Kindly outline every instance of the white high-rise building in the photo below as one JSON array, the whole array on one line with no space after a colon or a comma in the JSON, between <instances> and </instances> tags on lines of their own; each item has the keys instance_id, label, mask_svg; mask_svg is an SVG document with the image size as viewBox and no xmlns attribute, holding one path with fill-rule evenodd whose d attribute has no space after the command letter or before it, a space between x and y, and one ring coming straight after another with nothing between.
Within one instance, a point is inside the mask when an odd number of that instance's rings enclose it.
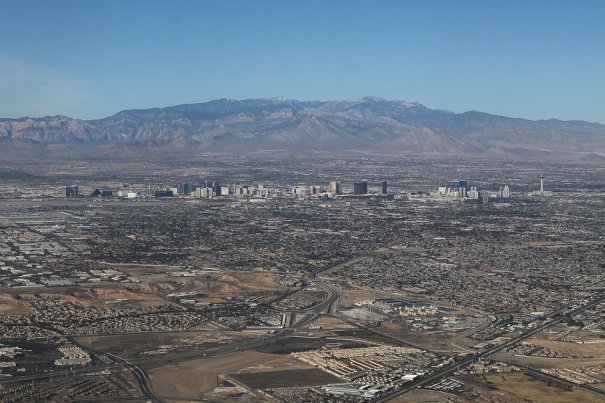
<instances>
[{"instance_id":1,"label":"white high-rise building","mask_svg":"<svg viewBox=\"0 0 605 403\"><path fill-rule=\"evenodd\" d=\"M508 185L505 185L502 189L501 193L501 197L504 198L510 198L510 189Z\"/></svg>"},{"instance_id":2,"label":"white high-rise building","mask_svg":"<svg viewBox=\"0 0 605 403\"><path fill-rule=\"evenodd\" d=\"M478 200L479 198L479 192L476 187L471 187L471 189L467 191L467 195L468 199L474 200Z\"/></svg>"}]
</instances>

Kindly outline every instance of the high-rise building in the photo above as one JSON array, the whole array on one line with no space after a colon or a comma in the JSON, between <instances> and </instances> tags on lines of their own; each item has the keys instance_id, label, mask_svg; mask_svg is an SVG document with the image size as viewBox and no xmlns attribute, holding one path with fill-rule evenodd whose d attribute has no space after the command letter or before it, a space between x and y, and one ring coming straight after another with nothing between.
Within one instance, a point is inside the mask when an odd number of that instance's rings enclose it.
<instances>
[{"instance_id":1,"label":"high-rise building","mask_svg":"<svg viewBox=\"0 0 605 403\"><path fill-rule=\"evenodd\" d=\"M471 187L471 188L467 193L467 197L472 200L478 200L479 198L479 192L477 188L475 187Z\"/></svg>"},{"instance_id":2,"label":"high-rise building","mask_svg":"<svg viewBox=\"0 0 605 403\"><path fill-rule=\"evenodd\" d=\"M193 192L193 188L192 183L188 182L182 182L177 185L177 190L178 194L182 194L187 195L191 194Z\"/></svg>"},{"instance_id":3,"label":"high-rise building","mask_svg":"<svg viewBox=\"0 0 605 403\"><path fill-rule=\"evenodd\" d=\"M382 184L382 193L383 195L387 195L388 193L388 188L387 181L383 181Z\"/></svg>"},{"instance_id":4,"label":"high-rise building","mask_svg":"<svg viewBox=\"0 0 605 403\"><path fill-rule=\"evenodd\" d=\"M333 181L329 183L329 192L333 195L339 195L341 192L341 187L339 182Z\"/></svg>"},{"instance_id":5,"label":"high-rise building","mask_svg":"<svg viewBox=\"0 0 605 403\"><path fill-rule=\"evenodd\" d=\"M468 181L466 180L459 180L458 187L458 193L459 197L463 198L467 196L467 191Z\"/></svg>"},{"instance_id":6,"label":"high-rise building","mask_svg":"<svg viewBox=\"0 0 605 403\"><path fill-rule=\"evenodd\" d=\"M65 189L65 197L68 198L76 198L79 196L78 187L79 186L66 186Z\"/></svg>"},{"instance_id":7,"label":"high-rise building","mask_svg":"<svg viewBox=\"0 0 605 403\"><path fill-rule=\"evenodd\" d=\"M201 187L195 190L195 196L196 198L207 199L211 199L213 195L212 188Z\"/></svg>"},{"instance_id":8,"label":"high-rise building","mask_svg":"<svg viewBox=\"0 0 605 403\"><path fill-rule=\"evenodd\" d=\"M214 185L211 187L213 192L215 196L220 196L221 194L221 188L220 184L216 181L213 181Z\"/></svg>"},{"instance_id":9,"label":"high-rise building","mask_svg":"<svg viewBox=\"0 0 605 403\"><path fill-rule=\"evenodd\" d=\"M296 197L304 198L307 194L307 189L303 186L294 186L292 189L292 194Z\"/></svg>"},{"instance_id":10,"label":"high-rise building","mask_svg":"<svg viewBox=\"0 0 605 403\"><path fill-rule=\"evenodd\" d=\"M541 175L540 180L540 193L543 197L544 193L544 180L543 175Z\"/></svg>"},{"instance_id":11,"label":"high-rise building","mask_svg":"<svg viewBox=\"0 0 605 403\"><path fill-rule=\"evenodd\" d=\"M354 195L364 195L368 193L368 190L367 181L362 181L364 182L358 182L354 183L354 189L353 191Z\"/></svg>"},{"instance_id":12,"label":"high-rise building","mask_svg":"<svg viewBox=\"0 0 605 403\"><path fill-rule=\"evenodd\" d=\"M501 190L501 197L504 198L510 198L510 189L508 185L505 185Z\"/></svg>"}]
</instances>

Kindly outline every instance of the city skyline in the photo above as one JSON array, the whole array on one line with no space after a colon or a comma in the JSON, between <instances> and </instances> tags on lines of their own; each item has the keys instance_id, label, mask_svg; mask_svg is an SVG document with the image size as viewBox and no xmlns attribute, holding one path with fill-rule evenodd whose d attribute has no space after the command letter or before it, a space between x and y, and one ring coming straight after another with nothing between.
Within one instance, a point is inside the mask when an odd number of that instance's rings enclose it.
<instances>
[{"instance_id":1,"label":"city skyline","mask_svg":"<svg viewBox=\"0 0 605 403\"><path fill-rule=\"evenodd\" d=\"M605 142L605 42L605 2L557 0L424 0L311 0L303 2L224 0L0 0L0 377L0 402L143 401L154 403L185 401L313 403L422 402L605 402Z\"/></svg>"}]
</instances>

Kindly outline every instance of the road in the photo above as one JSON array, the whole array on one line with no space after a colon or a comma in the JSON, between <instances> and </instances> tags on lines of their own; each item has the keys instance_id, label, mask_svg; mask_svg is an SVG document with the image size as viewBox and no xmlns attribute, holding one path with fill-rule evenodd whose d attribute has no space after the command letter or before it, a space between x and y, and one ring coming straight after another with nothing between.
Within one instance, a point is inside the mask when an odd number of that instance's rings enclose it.
<instances>
[{"instance_id":1,"label":"road","mask_svg":"<svg viewBox=\"0 0 605 403\"><path fill-rule=\"evenodd\" d=\"M524 370L529 373L535 375L539 378L547 380L552 380L552 384L561 384L566 385L570 387L577 387L600 395L605 397L605 390L594 387L588 384L578 384L559 377L551 374L548 374L537 369L527 366L523 366ZM511 363L509 364L519 366L519 363ZM507 360L502 362L508 362Z\"/></svg>"},{"instance_id":2,"label":"road","mask_svg":"<svg viewBox=\"0 0 605 403\"><path fill-rule=\"evenodd\" d=\"M149 379L147 375L141 368L129 361L113 354L109 353L105 353L106 355L123 364L128 368L135 377L144 396L150 400L154 402L160 402L160 400L154 395L149 386Z\"/></svg>"},{"instance_id":3,"label":"road","mask_svg":"<svg viewBox=\"0 0 605 403\"><path fill-rule=\"evenodd\" d=\"M489 327L496 318L492 315L490 315L490 320L487 322L478 326L468 330L460 334L447 343L452 347L458 349L465 352L471 352L473 351L458 345L457 346L456 342L471 335L481 331Z\"/></svg>"},{"instance_id":4,"label":"road","mask_svg":"<svg viewBox=\"0 0 605 403\"><path fill-rule=\"evenodd\" d=\"M144 396L154 402L162 401L154 395L149 385L149 379L147 375L138 365L142 364L163 363L167 364L200 357L210 357L257 348L276 343L281 339L289 336L292 332L305 326L317 319L321 315L333 309L338 299L338 293L330 285L320 284L325 291L325 297L323 301L305 311L306 315L288 328L279 331L271 335L243 341L230 343L225 345L202 350L191 351L172 355L168 357L161 356L144 358L133 360L127 360L114 354L103 352L88 348L98 354L104 354L110 357L115 363L94 366L68 371L71 376L84 374L112 368L127 367L135 377ZM54 372L0 380L0 384L5 383L13 383L17 381L25 381L46 379L59 376L58 372ZM79 345L74 339L69 338L72 343Z\"/></svg>"},{"instance_id":5,"label":"road","mask_svg":"<svg viewBox=\"0 0 605 403\"><path fill-rule=\"evenodd\" d=\"M501 351L526 339L554 325L570 318L605 301L605 296L603 295L597 297L590 302L572 310L567 313L551 319L544 323L532 329L528 330L520 335L498 345L492 347L478 354L466 357L452 365L441 370L433 373L428 376L407 383L404 387L378 399L374 402L386 402L396 397L416 389L420 387L428 385L454 373L480 359L488 357L497 352ZM559 312L564 311L561 308Z\"/></svg>"}]
</instances>

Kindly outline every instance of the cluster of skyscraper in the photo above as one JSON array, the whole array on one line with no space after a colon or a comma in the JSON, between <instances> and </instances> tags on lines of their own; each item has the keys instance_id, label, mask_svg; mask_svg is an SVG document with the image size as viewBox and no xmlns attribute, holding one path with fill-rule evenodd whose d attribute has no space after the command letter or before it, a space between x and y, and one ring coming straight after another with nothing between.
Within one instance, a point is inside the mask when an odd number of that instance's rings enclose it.
<instances>
[{"instance_id":1,"label":"cluster of skyscraper","mask_svg":"<svg viewBox=\"0 0 605 403\"><path fill-rule=\"evenodd\" d=\"M190 196L202 199L210 199L216 197L226 196L264 198L282 195L282 191L274 188L268 188L262 185L245 185L237 184L221 185L216 181L207 180L196 182L182 182L171 187L157 188L149 187L148 191L138 193L129 188L117 191L117 197L130 199L142 196L159 198L172 197L179 195ZM388 185L386 181L382 181L380 193L368 190L368 181L353 182L353 193L344 194L340 182L334 181L329 183L327 192L320 186L294 186L290 194L296 197L303 197L312 196L325 197L341 195L345 197L360 196L388 196ZM65 191L65 197L70 198L79 197L78 186L66 186ZM109 190L96 190L89 196L94 197L113 197L113 192Z\"/></svg>"},{"instance_id":2,"label":"cluster of skyscraper","mask_svg":"<svg viewBox=\"0 0 605 403\"><path fill-rule=\"evenodd\" d=\"M206 199L210 199L215 197L233 195L239 197L244 197L248 196L265 198L275 194L275 190L259 185L253 186L236 184L222 185L215 181L208 180L197 183L186 182L177 184L175 187L162 189L154 192L154 197L172 197L178 195L192 195L197 198Z\"/></svg>"},{"instance_id":3,"label":"cluster of skyscraper","mask_svg":"<svg viewBox=\"0 0 605 403\"><path fill-rule=\"evenodd\" d=\"M439 187L437 194L434 196L447 197L457 199L463 199L480 201L485 202L489 202L490 198L506 199L510 198L511 194L509 186L507 185L502 186L497 194L491 194L486 191L481 191L476 187L468 187L468 180L458 180L458 187L453 187L443 186Z\"/></svg>"},{"instance_id":4,"label":"cluster of skyscraper","mask_svg":"<svg viewBox=\"0 0 605 403\"><path fill-rule=\"evenodd\" d=\"M302 197L310 195L329 195L334 196L339 195L343 195L342 187L340 183L335 181L329 183L327 192L323 191L320 186L295 186L292 190L293 195ZM362 196L376 193L369 193L368 188L368 181L353 182L353 196ZM381 195L388 195L388 186L386 181L381 182Z\"/></svg>"}]
</instances>

